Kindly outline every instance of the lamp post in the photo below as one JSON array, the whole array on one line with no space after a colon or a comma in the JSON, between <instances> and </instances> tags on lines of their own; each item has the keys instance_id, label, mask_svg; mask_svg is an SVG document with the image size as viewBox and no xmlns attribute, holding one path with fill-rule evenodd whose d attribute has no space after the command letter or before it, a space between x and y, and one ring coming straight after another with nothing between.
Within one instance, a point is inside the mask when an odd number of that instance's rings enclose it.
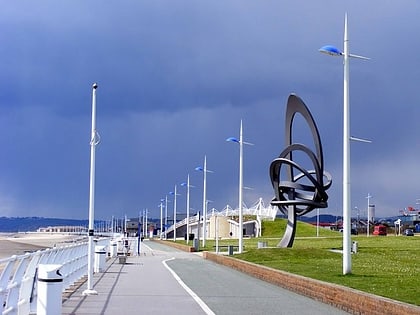
<instances>
[{"instance_id":1,"label":"lamp post","mask_svg":"<svg viewBox=\"0 0 420 315\"><path fill-rule=\"evenodd\" d=\"M140 256L141 242L141 217L140 212L139 210L138 218L137 235L137 256Z\"/></svg>"},{"instance_id":2,"label":"lamp post","mask_svg":"<svg viewBox=\"0 0 420 315\"><path fill-rule=\"evenodd\" d=\"M93 239L94 235L94 208L95 186L95 150L100 141L99 135L96 129L96 90L98 86L95 82L92 87L92 114L91 135L91 139L90 144L91 148L90 169L90 182L89 205L89 211L88 246L88 274L87 289L83 291L83 295L96 295L97 291L93 290L93 263L94 243Z\"/></svg>"},{"instance_id":3,"label":"lamp post","mask_svg":"<svg viewBox=\"0 0 420 315\"><path fill-rule=\"evenodd\" d=\"M210 174L213 171L207 170L206 159L206 155L204 158L204 166L202 167L200 166L195 168L196 171L202 171L203 173L203 206L202 204L203 212L203 231L202 246L205 247L206 239L206 235L207 235L206 231L207 211L207 194L206 189L207 191L206 184L206 175L209 171Z\"/></svg>"},{"instance_id":4,"label":"lamp post","mask_svg":"<svg viewBox=\"0 0 420 315\"><path fill-rule=\"evenodd\" d=\"M148 227L148 210L146 207L145 212L145 238L147 237L148 239L148 232L149 234Z\"/></svg>"},{"instance_id":5,"label":"lamp post","mask_svg":"<svg viewBox=\"0 0 420 315\"><path fill-rule=\"evenodd\" d=\"M240 150L239 163L239 237L238 235L239 241L239 253L243 253L243 188L244 190L243 183L243 144L252 145L254 145L252 143L244 142L243 139L243 132L242 119L240 122L240 136L239 141L237 138L231 137L227 138L226 141L238 143L239 145Z\"/></svg>"},{"instance_id":6,"label":"lamp post","mask_svg":"<svg viewBox=\"0 0 420 315\"><path fill-rule=\"evenodd\" d=\"M183 186L187 188L186 201L186 236L187 234L186 241L187 245L189 242L189 220L190 202L190 187L194 187L190 185L189 173L187 176L187 182L185 183L186 182L181 183L181 186Z\"/></svg>"},{"instance_id":7,"label":"lamp post","mask_svg":"<svg viewBox=\"0 0 420 315\"><path fill-rule=\"evenodd\" d=\"M161 199L160 204L160 233L159 237L161 241L162 240L163 228L163 203L164 199Z\"/></svg>"},{"instance_id":8,"label":"lamp post","mask_svg":"<svg viewBox=\"0 0 420 315\"><path fill-rule=\"evenodd\" d=\"M347 14L345 15L344 36L344 52L342 52L337 48L330 45L324 46L318 50L326 54L334 56L342 56L344 59L344 70L343 117L343 274L346 275L351 273L351 231L350 188L350 142L351 138L350 133L350 122L349 99L349 57L368 60L369 58L361 56L355 55L349 53L349 44L347 26Z\"/></svg>"},{"instance_id":9,"label":"lamp post","mask_svg":"<svg viewBox=\"0 0 420 315\"><path fill-rule=\"evenodd\" d=\"M177 185L175 185L174 190L174 192L170 192L171 195L174 195L174 218L173 220L174 234L173 240L175 243L176 239L176 222L177 204Z\"/></svg>"},{"instance_id":10,"label":"lamp post","mask_svg":"<svg viewBox=\"0 0 420 315\"><path fill-rule=\"evenodd\" d=\"M168 212L167 213L168 206L168 199L166 194L165 199L165 241L167 238L167 225L168 223L167 224Z\"/></svg>"},{"instance_id":11,"label":"lamp post","mask_svg":"<svg viewBox=\"0 0 420 315\"><path fill-rule=\"evenodd\" d=\"M367 200L367 237L369 237L370 229L370 198L372 198L372 197L368 192L367 198L366 196Z\"/></svg>"}]
</instances>

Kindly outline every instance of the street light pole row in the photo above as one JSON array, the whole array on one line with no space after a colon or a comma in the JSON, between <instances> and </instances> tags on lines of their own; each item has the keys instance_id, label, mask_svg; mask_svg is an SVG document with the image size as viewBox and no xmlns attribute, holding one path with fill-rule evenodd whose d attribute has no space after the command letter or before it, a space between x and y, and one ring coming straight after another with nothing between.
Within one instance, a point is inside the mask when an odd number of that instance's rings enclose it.
<instances>
[{"instance_id":1,"label":"street light pole row","mask_svg":"<svg viewBox=\"0 0 420 315\"><path fill-rule=\"evenodd\" d=\"M232 137L226 139L226 141L238 143L240 148L239 163L239 229L238 234L239 244L239 252L242 253L243 251L243 181L243 144L252 145L254 144L247 142L243 141L243 124L241 119L240 124L240 132L239 139ZM196 167L195 170L203 172L203 199L202 206L203 228L202 246L205 247L206 245L207 231L207 206L208 202L207 197L207 173L212 173L213 171L207 169L207 158L205 155L203 167L201 166ZM194 186L190 186L189 177L189 173L187 179L187 183L180 184L187 187L187 245L189 240L189 212L190 208L189 199L189 188ZM175 193L171 192L174 196L174 242L176 239L176 229L175 225L176 221L176 185L175 187ZM164 208L167 209L167 202ZM167 225L165 222L165 232ZM165 214L165 221L167 217Z\"/></svg>"}]
</instances>

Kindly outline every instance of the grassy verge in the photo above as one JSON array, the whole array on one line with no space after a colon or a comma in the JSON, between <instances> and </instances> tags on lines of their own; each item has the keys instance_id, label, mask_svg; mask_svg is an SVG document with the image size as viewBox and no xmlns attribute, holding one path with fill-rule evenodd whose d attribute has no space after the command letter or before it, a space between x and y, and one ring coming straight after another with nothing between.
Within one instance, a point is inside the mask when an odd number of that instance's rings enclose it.
<instances>
[{"instance_id":1,"label":"grassy verge","mask_svg":"<svg viewBox=\"0 0 420 315\"><path fill-rule=\"evenodd\" d=\"M331 251L331 249L342 249L342 233L321 229L319 231L319 237L316 237L316 228L310 225L299 222L293 248L275 248L283 234L285 222L281 219L274 222L264 222L263 238L244 239L245 253L233 256L236 258L324 281L338 284L415 305L420 305L420 295L417 290L420 285L420 237L390 236L381 237L375 236L352 236L352 240L358 242L358 253L352 255L352 275L342 275L342 254ZM200 250L214 251L215 240L207 240L205 248L200 248ZM219 241L219 245L237 245L237 239ZM258 249L256 244L261 241L267 242L268 248Z\"/></svg>"}]
</instances>

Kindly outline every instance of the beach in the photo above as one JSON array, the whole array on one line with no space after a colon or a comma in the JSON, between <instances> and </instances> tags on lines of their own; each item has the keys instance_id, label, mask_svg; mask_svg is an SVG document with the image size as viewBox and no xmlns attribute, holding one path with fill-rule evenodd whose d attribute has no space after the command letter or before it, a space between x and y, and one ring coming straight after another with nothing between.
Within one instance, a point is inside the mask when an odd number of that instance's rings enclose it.
<instances>
[{"instance_id":1,"label":"beach","mask_svg":"<svg viewBox=\"0 0 420 315\"><path fill-rule=\"evenodd\" d=\"M13 255L22 255L26 253L53 247L56 246L65 246L77 241L82 241L84 236L78 235L73 235L62 233L43 233L35 232L33 233L0 233L0 259L7 258Z\"/></svg>"}]
</instances>

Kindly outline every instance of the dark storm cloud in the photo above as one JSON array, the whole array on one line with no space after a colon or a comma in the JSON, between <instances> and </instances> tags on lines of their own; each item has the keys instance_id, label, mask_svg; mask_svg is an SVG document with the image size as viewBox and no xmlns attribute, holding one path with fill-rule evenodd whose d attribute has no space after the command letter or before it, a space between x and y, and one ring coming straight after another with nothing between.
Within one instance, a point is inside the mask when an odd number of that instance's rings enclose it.
<instances>
[{"instance_id":1,"label":"dark storm cloud","mask_svg":"<svg viewBox=\"0 0 420 315\"><path fill-rule=\"evenodd\" d=\"M102 218L127 214L133 216L146 207L157 216L159 200L189 175L195 187L192 191L192 208L201 208L202 174L194 171L207 154L208 167L216 171L208 177L208 196L215 209L237 205L238 147L224 140L230 136L238 136L240 118L244 123L244 137L256 146L245 148L244 182L254 190L244 193L245 203L250 204L262 196L267 204L273 194L268 175L269 162L283 149L284 110L288 94L295 91L307 103L319 127L324 148L326 168L334 177L329 211L339 214L341 206L342 107L343 61L319 54L317 49L326 43L342 47L345 11L349 14L350 52L371 57L371 61L351 60L350 96L352 135L373 139L373 144L352 143L352 207L363 208L367 192L371 194L379 212L392 215L418 197L416 157L420 151L417 128L419 98L417 89L420 67L417 55L419 43L417 37L419 4L415 0L402 3L383 1L342 3L335 1L310 2L306 1L228 1L223 3L186 1L126 1L113 3L100 1L34 2L4 3L0 17L1 64L0 79L0 144L4 151L0 156L0 215L37 215L86 218L88 204L91 85L98 81L97 126L102 141L97 148L97 216ZM179 203L182 209L185 192L179 187L181 195ZM306 136L303 128L299 137L304 140Z\"/></svg>"}]
</instances>

